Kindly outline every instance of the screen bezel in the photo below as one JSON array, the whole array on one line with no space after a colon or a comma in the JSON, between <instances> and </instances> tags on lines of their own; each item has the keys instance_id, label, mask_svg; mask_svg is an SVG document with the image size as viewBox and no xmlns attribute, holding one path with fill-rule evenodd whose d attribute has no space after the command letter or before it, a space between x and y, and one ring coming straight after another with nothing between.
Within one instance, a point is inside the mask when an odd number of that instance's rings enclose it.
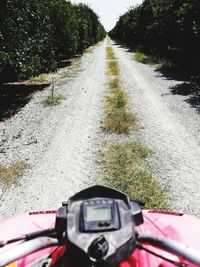
<instances>
[{"instance_id":1,"label":"screen bezel","mask_svg":"<svg viewBox=\"0 0 200 267\"><path fill-rule=\"evenodd\" d=\"M94 200L88 201L84 201L81 205L79 221L79 228L80 232L99 232L108 231L119 230L120 228L120 222L118 204L115 200L109 199L96 199ZM93 203L91 206L98 206L107 208L111 209L111 214L112 216L111 220L101 220L87 221L86 211L88 204L90 207L90 203L89 205L88 202Z\"/></svg>"}]
</instances>

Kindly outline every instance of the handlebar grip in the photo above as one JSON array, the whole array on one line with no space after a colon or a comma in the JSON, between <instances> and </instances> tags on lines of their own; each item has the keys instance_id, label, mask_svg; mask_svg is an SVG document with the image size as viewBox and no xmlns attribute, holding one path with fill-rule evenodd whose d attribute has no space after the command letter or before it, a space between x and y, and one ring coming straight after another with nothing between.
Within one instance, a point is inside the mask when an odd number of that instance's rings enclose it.
<instances>
[{"instance_id":1,"label":"handlebar grip","mask_svg":"<svg viewBox=\"0 0 200 267\"><path fill-rule=\"evenodd\" d=\"M49 247L58 245L58 240L54 238L46 237L39 237L33 240L27 241L26 241L20 244L18 244L14 247L12 247L3 252L0 252L0 267L7 265L13 262L30 254Z\"/></svg>"},{"instance_id":2,"label":"handlebar grip","mask_svg":"<svg viewBox=\"0 0 200 267\"><path fill-rule=\"evenodd\" d=\"M157 238L149 236L139 236L136 240L142 243L145 243L169 252L176 255L181 257L186 260L198 266L200 266L200 257L199 252L190 247L179 243L170 239L166 238Z\"/></svg>"}]
</instances>

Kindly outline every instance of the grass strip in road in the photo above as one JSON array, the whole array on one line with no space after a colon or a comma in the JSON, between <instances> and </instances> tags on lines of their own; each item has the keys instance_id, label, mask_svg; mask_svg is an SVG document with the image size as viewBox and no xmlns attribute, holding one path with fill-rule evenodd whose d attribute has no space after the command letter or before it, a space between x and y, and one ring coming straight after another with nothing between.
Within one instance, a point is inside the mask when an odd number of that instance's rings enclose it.
<instances>
[{"instance_id":1,"label":"grass strip in road","mask_svg":"<svg viewBox=\"0 0 200 267\"><path fill-rule=\"evenodd\" d=\"M106 97L106 110L105 108L106 113L105 117L103 121L102 127L105 131L113 133L122 134L127 134L137 127L137 120L136 116L131 113L127 111L127 96L125 92L120 87L120 83L118 78L116 78L108 82L108 89L109 93Z\"/></svg>"},{"instance_id":2,"label":"grass strip in road","mask_svg":"<svg viewBox=\"0 0 200 267\"><path fill-rule=\"evenodd\" d=\"M144 158L150 155L151 151L145 147L134 142L130 141L130 142L121 143L113 142L110 144L105 144L102 150L100 157L100 161L102 165L103 173L102 182L106 185L117 189L125 193L132 199L138 199L143 201L147 204L144 206L148 209L167 209L168 207L166 199L167 199L167 194L158 181L154 177L151 172L151 170L145 169L143 162Z\"/></svg>"},{"instance_id":3,"label":"grass strip in road","mask_svg":"<svg viewBox=\"0 0 200 267\"><path fill-rule=\"evenodd\" d=\"M167 200L167 193L161 185L159 181L153 176L152 171L149 167L145 167L144 160L146 157L150 156L151 152L149 149L144 146L132 141L114 141L108 142L102 147L100 154L100 161L103 173L102 178L103 184L117 189L124 192L132 199L138 199L144 201L146 204L146 208L153 209L168 209ZM107 60L107 75L114 75L116 76L108 81L108 94L106 98L106 112L103 124L103 129L107 131L120 134L124 133L127 134L133 129L137 129L138 122L136 116L127 111L128 96L121 87L119 75L120 73L117 61L113 61ZM110 59L112 52L110 47L107 51L107 59Z\"/></svg>"},{"instance_id":4,"label":"grass strip in road","mask_svg":"<svg viewBox=\"0 0 200 267\"><path fill-rule=\"evenodd\" d=\"M17 183L24 174L27 167L27 165L23 162L17 162L7 167L0 165L0 185L4 187L4 188L8 188L12 185Z\"/></svg>"},{"instance_id":5,"label":"grass strip in road","mask_svg":"<svg viewBox=\"0 0 200 267\"><path fill-rule=\"evenodd\" d=\"M111 46L108 46L106 49L106 59L109 60L116 60L114 53L114 52Z\"/></svg>"},{"instance_id":6,"label":"grass strip in road","mask_svg":"<svg viewBox=\"0 0 200 267\"><path fill-rule=\"evenodd\" d=\"M137 125L137 118L131 113L126 110L127 101L127 97L125 93L122 89L118 88L114 88L116 89L110 89L112 90L108 96L107 94L106 101L106 113L105 117L103 121L103 125L102 126L105 131L113 133L122 134L127 134L131 132L131 130L135 129Z\"/></svg>"},{"instance_id":7,"label":"grass strip in road","mask_svg":"<svg viewBox=\"0 0 200 267\"><path fill-rule=\"evenodd\" d=\"M112 61L107 61L107 75L110 76L119 76L120 73L118 63L116 60L110 60Z\"/></svg>"},{"instance_id":8,"label":"grass strip in road","mask_svg":"<svg viewBox=\"0 0 200 267\"><path fill-rule=\"evenodd\" d=\"M135 128L131 125L134 125L136 121L135 117L130 113L125 111L124 109L116 109L109 112L108 113L104 120L103 125L103 129L108 132L122 134L129 134L132 129L134 129Z\"/></svg>"},{"instance_id":9,"label":"grass strip in road","mask_svg":"<svg viewBox=\"0 0 200 267\"><path fill-rule=\"evenodd\" d=\"M103 121L102 127L105 131L113 133L122 134L127 134L129 133L136 127L137 121L136 117L131 113L127 111L127 96L123 89L120 86L120 80L119 78L120 72L117 60L111 61L107 60L107 75L115 76L115 78L110 80L107 85L109 94L106 97L106 107L105 109L106 113L105 117ZM107 55L109 52L109 57L114 57L114 53L111 47L107 47Z\"/></svg>"},{"instance_id":10,"label":"grass strip in road","mask_svg":"<svg viewBox=\"0 0 200 267\"><path fill-rule=\"evenodd\" d=\"M115 90L115 89L120 87L120 81L118 77L116 78L115 78L109 81L108 84L108 88L111 90Z\"/></svg>"},{"instance_id":11,"label":"grass strip in road","mask_svg":"<svg viewBox=\"0 0 200 267\"><path fill-rule=\"evenodd\" d=\"M125 108L127 104L127 96L125 92L120 88L116 88L116 89L111 91L110 95L108 95L106 100L107 108L107 109L111 110L116 109Z\"/></svg>"}]
</instances>

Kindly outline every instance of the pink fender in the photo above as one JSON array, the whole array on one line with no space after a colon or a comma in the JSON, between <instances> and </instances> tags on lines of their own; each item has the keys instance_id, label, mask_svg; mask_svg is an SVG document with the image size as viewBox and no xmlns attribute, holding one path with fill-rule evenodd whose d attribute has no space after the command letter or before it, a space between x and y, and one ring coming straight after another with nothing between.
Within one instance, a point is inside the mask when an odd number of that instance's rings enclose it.
<instances>
[{"instance_id":1,"label":"pink fender","mask_svg":"<svg viewBox=\"0 0 200 267\"><path fill-rule=\"evenodd\" d=\"M177 213L166 212L162 211L143 211L144 219L144 224L136 228L138 233L152 235L158 237L167 237L183 244L188 245L197 250L200 251L200 220L194 217ZM0 220L0 239L5 240L20 236L31 232L53 228L55 224L55 211L49 211L45 212L36 212L26 213L22 215ZM173 265L144 251L136 250L128 259L120 264L120 267L167 267L172 267ZM49 248L33 254L19 260L14 266L18 266L20 267L29 265L34 267L33 263L44 257L49 255L55 248ZM175 256L152 247L148 246L148 248L162 255L179 262L184 262L184 260L180 259Z\"/></svg>"}]
</instances>

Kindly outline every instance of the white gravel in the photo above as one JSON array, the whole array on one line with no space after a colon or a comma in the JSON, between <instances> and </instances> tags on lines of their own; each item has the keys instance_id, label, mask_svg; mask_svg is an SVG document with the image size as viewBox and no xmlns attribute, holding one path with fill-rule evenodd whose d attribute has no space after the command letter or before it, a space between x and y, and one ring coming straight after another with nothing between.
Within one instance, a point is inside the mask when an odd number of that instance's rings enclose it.
<instances>
[{"instance_id":1,"label":"white gravel","mask_svg":"<svg viewBox=\"0 0 200 267\"><path fill-rule=\"evenodd\" d=\"M32 210L50 209L59 207L62 201L66 199L75 192L97 182L99 176L96 161L99 146L102 136L100 125L103 114L103 99L106 79L105 74L105 55L106 39L102 44L95 48L94 52L86 54L81 59L80 66L71 68L56 89L60 93L65 95L66 99L60 106L45 108L41 102L49 94L50 88L35 94L32 100L18 113L12 119L0 124L0 153L0 163L7 165L17 161L25 161L31 166L18 185L13 187L6 191L2 190L0 198L1 202L0 212L1 216L6 216ZM142 127L137 134L137 138L143 143L152 148L155 153L148 161L154 166L156 175L163 185L170 189L170 201L173 209L179 211L200 216L200 166L199 162L200 156L200 115L190 105L186 103L187 97L170 94L170 87L174 86L181 82L169 80L162 76L151 67L132 60L132 54L114 44L113 46L120 64L124 89L128 91L130 108L139 118Z\"/></svg>"},{"instance_id":2,"label":"white gravel","mask_svg":"<svg viewBox=\"0 0 200 267\"><path fill-rule=\"evenodd\" d=\"M102 99L104 94L105 74L105 52L106 40L102 44L96 47L93 53L86 53L83 57L80 65L77 70L71 71L71 81L67 78L63 78L63 85L57 86L57 91L65 95L66 99L60 106L52 107L45 107L41 103L45 96L49 94L49 89L35 95L33 99L17 114L9 121L1 125L0 134L2 147L5 153L0 155L0 163L7 164L14 162L18 160L22 161L26 160L30 165L28 172L22 179L18 186L14 186L7 192L2 191L0 212L1 216L16 214L29 210L33 210L50 209L59 207L64 200L82 188L95 183L98 175L95 166L96 155L98 151L98 140L103 103Z\"/></svg>"},{"instance_id":3,"label":"white gravel","mask_svg":"<svg viewBox=\"0 0 200 267\"><path fill-rule=\"evenodd\" d=\"M137 62L133 60L133 54L128 52L123 48L113 45L114 49L120 64L124 89L128 90L129 98L130 108L139 118L142 127L138 133L138 139L152 149L155 153L148 161L154 165L156 175L164 186L170 191L170 200L172 209L190 214L194 214L200 216L200 123L200 114L186 102L187 96L173 95L170 92L170 88L182 82L168 79L155 71L153 67Z\"/></svg>"}]
</instances>

